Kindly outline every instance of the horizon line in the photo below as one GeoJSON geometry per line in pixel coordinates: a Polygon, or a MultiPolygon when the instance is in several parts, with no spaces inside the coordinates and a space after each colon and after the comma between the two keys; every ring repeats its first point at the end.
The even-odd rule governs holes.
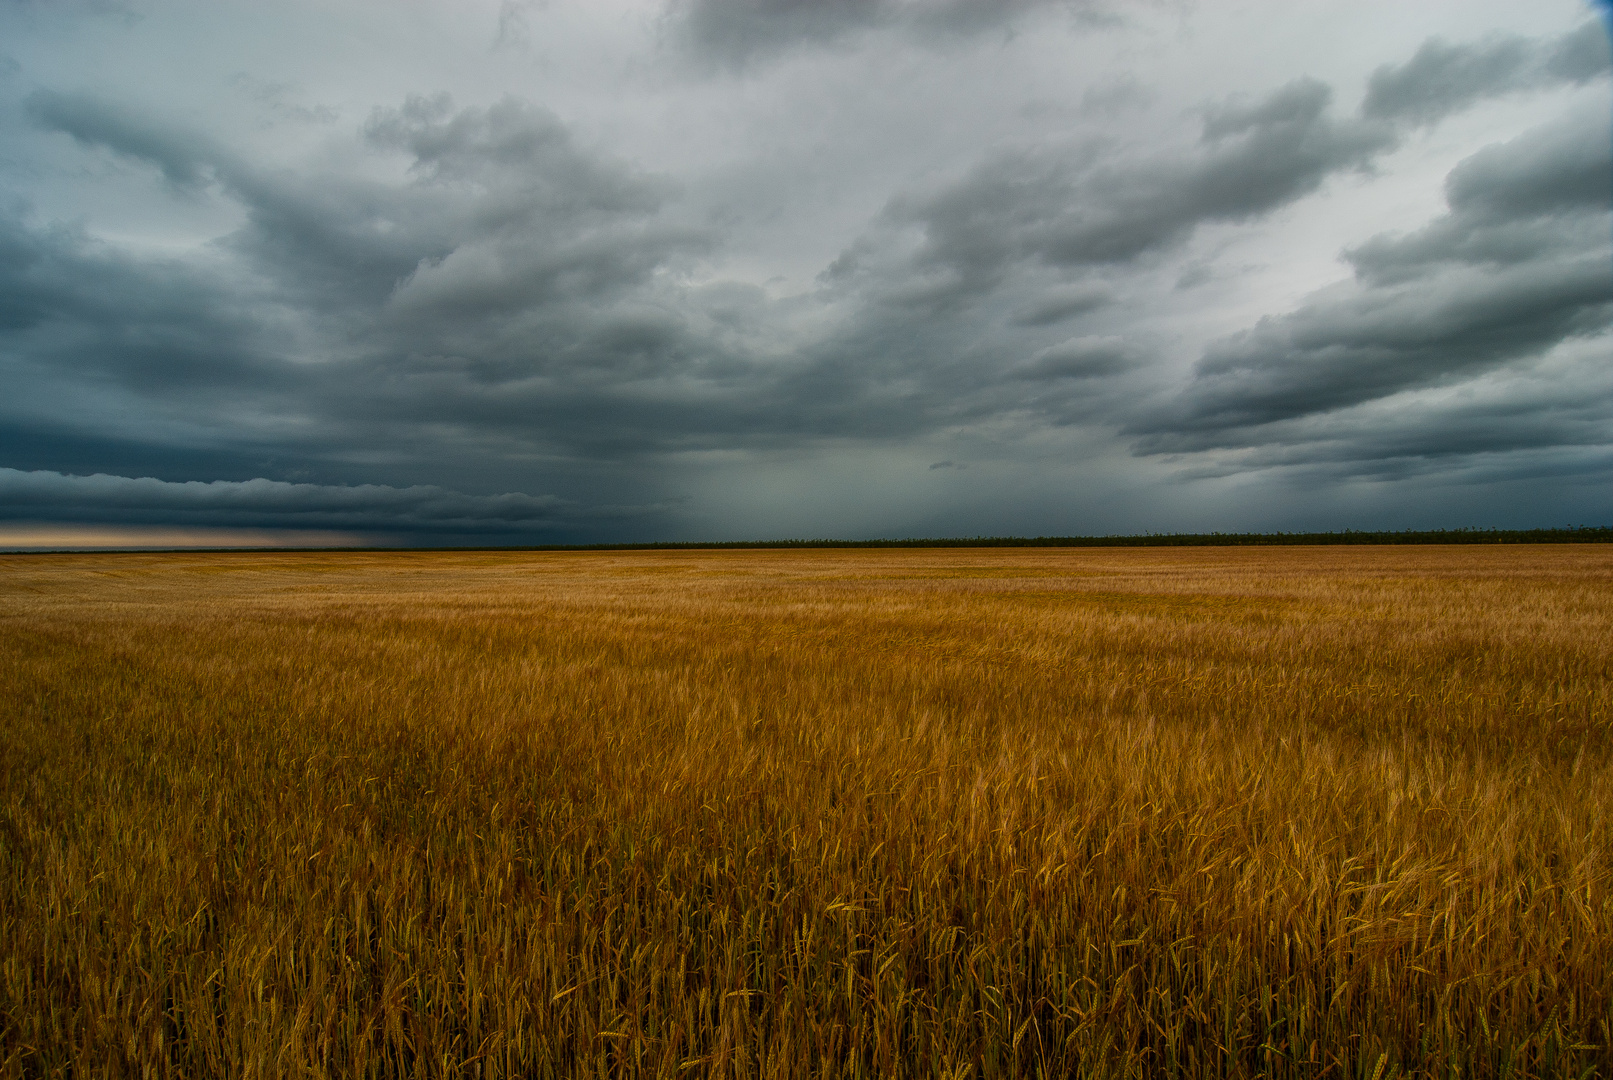
{"type": "Polygon", "coordinates": [[[1073,547],[1369,546],[1588,543],[1613,543],[1613,526],[1573,525],[1549,528],[1509,529],[1474,527],[1440,529],[1237,532],[1157,533],[1057,536],[993,536],[917,538],[736,540],[730,541],[636,541],[569,544],[367,545],[186,544],[182,545],[65,545],[10,547],[0,543],[0,555],[46,554],[267,553],[593,552],[675,550],[707,550],[1073,547]]]}

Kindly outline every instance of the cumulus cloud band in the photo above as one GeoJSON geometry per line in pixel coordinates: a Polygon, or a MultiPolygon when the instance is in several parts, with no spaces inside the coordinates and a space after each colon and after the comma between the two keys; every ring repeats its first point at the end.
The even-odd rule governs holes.
{"type": "Polygon", "coordinates": [[[530,529],[589,512],[555,497],[512,493],[472,495],[427,485],[400,487],[370,484],[348,486],[293,483],[257,478],[244,481],[165,481],[154,478],[98,474],[79,476],[40,470],[28,471],[0,468],[0,504],[11,519],[51,518],[89,520],[145,519],[180,522],[195,520],[271,526],[393,530],[530,529]]]}

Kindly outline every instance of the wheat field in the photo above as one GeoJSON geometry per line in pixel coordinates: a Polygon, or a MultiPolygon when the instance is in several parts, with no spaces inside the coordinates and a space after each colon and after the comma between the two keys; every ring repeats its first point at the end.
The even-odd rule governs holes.
{"type": "Polygon", "coordinates": [[[0,1076],[1315,1077],[1613,1077],[1613,545],[1480,547],[36,555],[0,557],[0,1076]]]}

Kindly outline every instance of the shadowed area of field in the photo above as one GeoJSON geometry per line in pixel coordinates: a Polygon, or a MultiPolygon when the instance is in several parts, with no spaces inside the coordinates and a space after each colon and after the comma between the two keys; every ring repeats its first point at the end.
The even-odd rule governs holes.
{"type": "Polygon", "coordinates": [[[623,1076],[1613,1076],[1613,546],[533,553],[0,555],[0,1075],[623,1076]]]}

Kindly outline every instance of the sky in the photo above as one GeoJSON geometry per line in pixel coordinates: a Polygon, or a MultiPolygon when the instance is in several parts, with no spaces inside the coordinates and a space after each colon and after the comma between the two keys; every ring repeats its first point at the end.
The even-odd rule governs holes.
{"type": "Polygon", "coordinates": [[[75,536],[181,542],[489,544],[1613,525],[1613,116],[1608,27],[1580,0],[287,0],[0,0],[0,546],[75,536]]]}

